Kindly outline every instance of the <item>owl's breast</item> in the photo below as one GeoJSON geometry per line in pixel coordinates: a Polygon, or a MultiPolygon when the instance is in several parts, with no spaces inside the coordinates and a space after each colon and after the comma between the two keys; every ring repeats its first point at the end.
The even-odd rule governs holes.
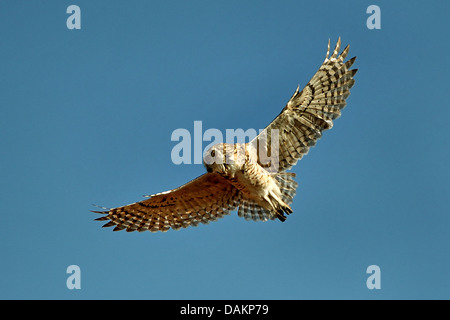
{"type": "Polygon", "coordinates": [[[236,172],[233,177],[226,178],[230,181],[230,183],[243,193],[249,198],[257,200],[264,196],[266,192],[267,188],[273,180],[271,176],[261,167],[256,163],[246,162],[242,168],[242,169],[236,172]]]}

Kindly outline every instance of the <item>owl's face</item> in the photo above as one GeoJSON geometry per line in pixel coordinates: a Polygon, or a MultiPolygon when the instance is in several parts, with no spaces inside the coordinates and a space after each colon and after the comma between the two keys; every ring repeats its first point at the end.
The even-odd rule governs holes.
{"type": "Polygon", "coordinates": [[[240,144],[231,144],[221,143],[213,146],[204,154],[203,161],[206,168],[208,172],[215,172],[224,175],[228,175],[230,174],[234,176],[234,174],[237,170],[241,170],[245,160],[245,151],[244,147],[240,144]]]}

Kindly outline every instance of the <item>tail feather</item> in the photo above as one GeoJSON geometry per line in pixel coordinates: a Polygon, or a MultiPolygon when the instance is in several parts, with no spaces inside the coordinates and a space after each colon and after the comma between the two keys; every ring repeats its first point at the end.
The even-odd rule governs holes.
{"type": "Polygon", "coordinates": [[[239,204],[238,212],[238,216],[241,217],[245,218],[246,220],[261,221],[266,221],[270,219],[273,219],[272,215],[270,211],[260,206],[256,203],[250,200],[242,199],[240,206],[239,204]]]}
{"type": "Polygon", "coordinates": [[[294,197],[296,193],[296,190],[298,186],[298,184],[294,179],[296,175],[295,173],[287,172],[276,173],[275,178],[280,189],[282,197],[282,200],[287,204],[293,203],[292,202],[294,197]]]}
{"type": "Polygon", "coordinates": [[[255,202],[249,199],[242,199],[238,209],[238,216],[247,219],[245,220],[262,221],[272,220],[278,218],[281,222],[286,220],[285,214],[289,215],[293,212],[292,208],[288,205],[292,202],[295,195],[298,184],[294,179],[296,173],[281,172],[274,174],[275,180],[281,192],[281,198],[282,202],[275,203],[275,210],[271,211],[262,207],[255,202]]]}

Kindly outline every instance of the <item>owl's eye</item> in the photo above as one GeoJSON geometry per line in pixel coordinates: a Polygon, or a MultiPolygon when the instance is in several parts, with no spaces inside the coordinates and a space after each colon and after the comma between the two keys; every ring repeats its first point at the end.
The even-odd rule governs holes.
{"type": "Polygon", "coordinates": [[[211,154],[211,157],[215,157],[215,150],[212,150],[210,154],[211,154]]]}

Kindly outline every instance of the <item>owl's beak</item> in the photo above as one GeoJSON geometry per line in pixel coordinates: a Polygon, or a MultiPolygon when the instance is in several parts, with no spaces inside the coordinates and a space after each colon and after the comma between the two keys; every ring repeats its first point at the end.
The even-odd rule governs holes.
{"type": "Polygon", "coordinates": [[[209,166],[206,168],[208,173],[212,173],[213,171],[212,167],[209,166]]]}

